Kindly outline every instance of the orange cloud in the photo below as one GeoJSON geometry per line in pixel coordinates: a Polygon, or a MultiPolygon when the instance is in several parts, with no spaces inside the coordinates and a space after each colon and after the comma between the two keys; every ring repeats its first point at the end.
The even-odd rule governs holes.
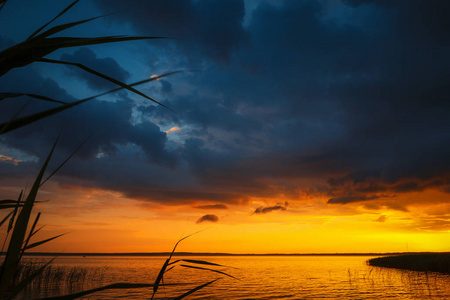
{"type": "Polygon", "coordinates": [[[14,157],[4,155],[0,154],[0,161],[13,164],[14,165],[18,165],[19,162],[21,162],[23,161],[14,157]]]}
{"type": "Polygon", "coordinates": [[[174,127],[173,127],[168,130],[164,131],[166,134],[169,133],[181,130],[181,128],[177,126],[176,126],[174,127]]]}

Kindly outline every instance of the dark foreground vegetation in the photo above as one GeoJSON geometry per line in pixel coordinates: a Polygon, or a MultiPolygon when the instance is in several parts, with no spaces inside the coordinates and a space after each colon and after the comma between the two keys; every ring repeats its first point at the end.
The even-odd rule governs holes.
{"type": "Polygon", "coordinates": [[[402,269],[415,271],[436,272],[442,273],[450,275],[450,253],[426,253],[422,254],[407,254],[392,256],[381,257],[367,260],[367,263],[372,266],[392,268],[402,269]]]}
{"type": "MultiPolygon", "coordinates": [[[[6,134],[11,135],[16,130],[25,126],[38,126],[35,122],[45,119],[61,112],[97,98],[121,90],[125,90],[138,95],[159,105],[169,108],[136,89],[133,87],[167,76],[182,72],[175,71],[129,84],[124,83],[81,64],[73,62],[45,58],[50,54],[57,50],[66,48],[132,41],[158,39],[162,37],[139,36],[135,37],[131,36],[71,37],[53,35],[62,34],[68,29],[96,20],[102,16],[62,24],[51,27],[53,22],[69,11],[80,0],[75,0],[51,20],[32,32],[26,40],[0,51],[0,77],[17,68],[25,67],[35,62],[46,63],[75,67],[115,84],[116,88],[105,92],[69,103],[59,99],[53,99],[45,95],[28,93],[20,91],[0,91],[0,101],[9,98],[27,97],[29,101],[45,101],[57,106],[24,116],[20,116],[28,102],[10,116],[9,120],[0,124],[0,135],[6,134]]],[[[86,270],[77,268],[66,270],[55,267],[51,263],[56,257],[44,263],[28,265],[24,264],[22,258],[28,251],[64,235],[64,233],[39,241],[35,241],[36,235],[43,227],[39,225],[40,213],[33,212],[38,194],[41,188],[81,147],[87,139],[78,146],[50,175],[46,176],[48,166],[60,138],[60,132],[40,170],[27,194],[22,190],[15,199],[0,199],[0,209],[5,212],[0,220],[0,227],[4,224],[5,236],[3,244],[7,250],[0,257],[0,299],[13,299],[18,295],[27,293],[27,288],[34,286],[48,286],[58,280],[78,284],[83,282],[86,277],[86,270]]],[[[163,265],[154,283],[116,283],[58,297],[54,299],[76,299],[98,291],[112,289],[152,288],[153,292],[151,299],[153,299],[160,286],[166,285],[163,279],[165,273],[176,267],[188,268],[215,273],[217,277],[182,294],[173,299],[182,299],[220,279],[222,275],[236,278],[213,268],[225,266],[201,260],[187,259],[172,260],[178,243],[191,235],[188,235],[178,241],[163,265]]],[[[0,0],[0,11],[7,4],[8,0],[0,0]]]]}

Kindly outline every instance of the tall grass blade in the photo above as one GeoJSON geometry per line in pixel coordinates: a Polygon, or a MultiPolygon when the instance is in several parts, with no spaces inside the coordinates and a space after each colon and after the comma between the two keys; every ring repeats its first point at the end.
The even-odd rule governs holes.
{"type": "MultiPolygon", "coordinates": [[[[77,105],[104,95],[118,91],[124,89],[121,87],[114,89],[87,98],[70,103],[65,104],[55,108],[50,109],[30,115],[23,117],[19,119],[15,119],[15,117],[11,120],[7,122],[0,124],[0,134],[3,134],[21,127],[27,125],[55,114],[77,105]]],[[[155,77],[136,82],[129,85],[130,86],[134,86],[146,83],[171,75],[178,73],[183,72],[182,70],[178,70],[155,77]]]]}
{"type": "Polygon", "coordinates": [[[31,213],[39,188],[40,183],[57,143],[60,137],[58,136],[36,179],[25,201],[22,209],[16,221],[4,263],[1,270],[0,289],[0,295],[5,295],[14,273],[19,262],[19,259],[27,228],[31,213]]]}
{"type": "Polygon", "coordinates": [[[24,250],[26,250],[37,247],[38,246],[48,242],[57,238],[66,234],[68,233],[63,233],[65,234],[60,234],[51,238],[46,239],[32,244],[25,247],[24,250]]]}
{"type": "Polygon", "coordinates": [[[184,259],[180,259],[170,263],[169,265],[171,265],[181,261],[184,262],[186,262],[196,264],[210,265],[212,266],[229,267],[227,266],[218,264],[205,261],[199,260],[184,259]]]}
{"type": "Polygon", "coordinates": [[[52,263],[55,258],[54,258],[42,266],[37,270],[28,276],[16,285],[12,291],[8,296],[6,299],[14,299],[15,296],[21,291],[26,288],[26,286],[30,284],[37,276],[41,274],[50,263],[52,263]]]}
{"type": "Polygon", "coordinates": [[[15,211],[12,211],[1,220],[3,221],[0,221],[0,227],[6,222],[13,213],[15,211]]]}
{"type": "MultiPolygon", "coordinates": [[[[75,26],[103,17],[104,16],[96,16],[98,17],[94,17],[78,21],[68,23],[56,26],[53,27],[38,35],[34,37],[34,34],[32,37],[27,39],[27,41],[33,40],[40,40],[45,38],[49,36],[68,29],[75,26]]],[[[38,30],[41,31],[41,29],[38,30]]]]}
{"type": "Polygon", "coordinates": [[[57,100],[44,96],[36,94],[26,93],[15,93],[1,92],[0,95],[0,101],[6,98],[12,98],[16,97],[27,96],[41,100],[42,100],[55,103],[64,104],[68,102],[65,102],[57,100]]]}
{"type": "Polygon", "coordinates": [[[19,206],[23,205],[23,203],[16,200],[11,200],[8,199],[4,200],[0,200],[0,210],[3,209],[15,208],[15,207],[19,205],[19,206]]]}
{"type": "Polygon", "coordinates": [[[153,292],[151,300],[152,299],[153,299],[157,291],[161,281],[162,280],[167,267],[168,266],[173,255],[179,243],[185,239],[204,230],[202,230],[186,236],[177,241],[169,257],[165,262],[160,271],[157,278],[156,277],[155,283],[153,287],[153,292]]]}
{"type": "Polygon", "coordinates": [[[44,225],[42,226],[33,232],[31,233],[31,237],[35,235],[37,233],[44,227],[46,226],[44,225]]]}
{"type": "Polygon", "coordinates": [[[30,240],[35,231],[35,228],[39,220],[41,213],[42,212],[39,212],[36,217],[34,222],[29,232],[29,234],[25,242],[20,255],[19,260],[21,259],[27,246],[28,246],[30,240]]]}
{"type": "Polygon", "coordinates": [[[213,280],[209,282],[196,287],[185,293],[175,298],[172,299],[174,300],[178,300],[182,299],[199,290],[213,283],[219,279],[220,278],[213,280]]]}
{"type": "Polygon", "coordinates": [[[84,99],[59,106],[55,108],[50,109],[40,112],[26,116],[21,118],[4,123],[0,124],[3,129],[0,134],[3,134],[19,128],[37,121],[63,111],[67,109],[80,104],[91,99],[84,99]]]}
{"type": "Polygon", "coordinates": [[[153,286],[153,293],[151,299],[153,299],[159,287],[159,286],[167,267],[170,260],[170,257],[168,260],[167,258],[160,271],[157,277],[153,286]]]}
{"type": "MultiPolygon", "coordinates": [[[[132,87],[153,81],[168,76],[173,75],[177,73],[184,72],[183,70],[176,70],[178,71],[174,71],[160,75],[152,77],[151,78],[136,82],[128,85],[132,87]]],[[[120,88],[116,88],[96,95],[91,97],[91,98],[95,98],[106,95],[107,94],[115,92],[123,89],[121,86],[120,88]]]]}
{"type": "Polygon", "coordinates": [[[82,64],[62,61],[50,59],[42,58],[37,61],[44,62],[58,64],[70,65],[75,66],[84,70],[92,74],[102,78],[118,85],[124,89],[126,89],[141,96],[162,106],[172,111],[170,108],[152,98],[148,96],[128,85],[120,81],[101,73],[87,67],[82,64]]]}
{"type": "Polygon", "coordinates": [[[4,123],[0,124],[0,134],[2,134],[8,131],[8,127],[13,123],[16,118],[26,107],[30,102],[31,101],[27,101],[13,116],[9,121],[4,123]]]}
{"type": "Polygon", "coordinates": [[[181,264],[182,267],[191,268],[196,269],[209,271],[219,273],[225,275],[234,279],[239,280],[239,279],[233,276],[221,271],[212,269],[206,268],[195,266],[181,264]]]}
{"type": "Polygon", "coordinates": [[[64,164],[68,162],[81,148],[86,142],[89,138],[90,137],[88,137],[63,161],[46,179],[42,181],[41,185],[40,186],[44,185],[50,178],[64,166],[64,164]]]}
{"type": "Polygon", "coordinates": [[[164,273],[166,273],[170,271],[171,270],[177,266],[174,265],[172,266],[165,271],[164,273]]]}
{"type": "Polygon", "coordinates": [[[40,35],[6,49],[0,52],[0,77],[14,68],[25,66],[34,62],[61,48],[80,46],[94,45],[126,41],[161,38],[163,37],[140,37],[118,36],[95,37],[91,38],[58,37],[50,38],[41,38],[44,33],[40,35]]]}
{"type": "MultiPolygon", "coordinates": [[[[13,215],[10,220],[8,227],[7,232],[8,233],[12,230],[15,218],[15,217],[17,214],[19,207],[21,204],[21,202],[23,194],[23,190],[22,190],[19,196],[14,210],[13,215]]],[[[23,204],[22,205],[23,207],[23,204]]]]}
{"type": "Polygon", "coordinates": [[[55,17],[50,21],[45,24],[32,33],[27,39],[28,40],[32,38],[46,27],[61,16],[73,7],[79,0],[76,0],[73,2],[68,6],[61,12],[55,17]]]}

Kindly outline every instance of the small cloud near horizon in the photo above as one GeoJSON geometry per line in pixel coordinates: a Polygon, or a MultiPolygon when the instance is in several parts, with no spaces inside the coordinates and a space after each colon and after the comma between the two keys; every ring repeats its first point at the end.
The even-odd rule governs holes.
{"type": "Polygon", "coordinates": [[[283,211],[287,210],[287,207],[289,204],[286,200],[284,204],[285,205],[277,204],[273,206],[264,207],[262,206],[255,209],[254,214],[264,214],[269,213],[273,211],[279,210],[283,211]]]}
{"type": "Polygon", "coordinates": [[[229,209],[227,208],[229,207],[224,204],[211,204],[209,205],[202,205],[194,206],[194,208],[201,209],[229,209]]]}
{"type": "Polygon", "coordinates": [[[373,221],[376,222],[382,223],[387,222],[385,221],[389,218],[385,215],[381,215],[380,217],[373,221]]]}
{"type": "Polygon", "coordinates": [[[213,214],[207,214],[203,216],[196,221],[196,224],[199,224],[206,221],[213,222],[218,222],[219,219],[218,216],[217,216],[213,214]]]}

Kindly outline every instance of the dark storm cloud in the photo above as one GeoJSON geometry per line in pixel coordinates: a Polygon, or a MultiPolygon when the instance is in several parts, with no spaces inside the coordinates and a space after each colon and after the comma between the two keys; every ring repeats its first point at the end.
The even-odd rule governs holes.
{"type": "MultiPolygon", "coordinates": [[[[450,192],[450,124],[449,39],[448,31],[450,19],[444,16],[449,10],[450,1],[406,1],[346,0],[330,12],[326,1],[280,1],[278,6],[262,1],[253,11],[244,12],[249,23],[243,28],[244,8],[242,1],[98,1],[99,7],[110,12],[126,7],[126,12],[111,18],[111,22],[130,23],[140,33],[180,37],[169,42],[177,48],[165,57],[165,52],[150,48],[161,61],[148,63],[160,63],[169,68],[188,68],[191,61],[201,62],[206,58],[218,64],[207,71],[171,77],[159,81],[163,102],[180,114],[176,114],[157,106],[135,108],[129,100],[116,103],[92,102],[43,123],[40,129],[21,130],[4,138],[7,145],[36,153],[28,147],[27,140],[36,143],[38,149],[47,149],[57,131],[54,125],[67,118],[71,142],[82,141],[89,131],[93,142],[81,150],[80,170],[68,168],[63,174],[83,178],[86,169],[92,182],[85,183],[119,191],[130,197],[167,204],[195,204],[199,201],[236,204],[247,203],[251,197],[276,197],[281,194],[297,199],[302,192],[330,199],[329,203],[344,204],[361,201],[367,206],[373,202],[388,208],[406,211],[405,203],[397,204],[394,195],[431,189],[450,192]],[[167,137],[152,120],[160,126],[180,126],[179,137],[169,150],[167,137]],[[141,113],[147,122],[132,126],[129,121],[134,110],[141,113]],[[125,156],[130,152],[137,156],[136,161],[125,156]],[[74,128],[78,120],[83,120],[78,129],[74,128]],[[101,151],[106,157],[96,158],[101,151]],[[124,150],[125,144],[133,144],[124,150]]],[[[32,92],[41,89],[49,96],[72,99],[53,81],[24,74],[2,82],[10,91],[25,90],[32,92]]],[[[125,79],[124,67],[114,62],[93,57],[92,52],[79,50],[74,55],[88,63],[105,65],[105,71],[125,79]]],[[[0,112],[4,120],[16,106],[5,100],[11,108],[0,112]]],[[[277,206],[259,208],[266,211],[281,210],[284,206],[277,206]]],[[[62,144],[68,153],[73,143],[62,144]]]]}
{"type": "MultiPolygon", "coordinates": [[[[85,159],[93,159],[100,153],[107,156],[114,156],[120,145],[126,145],[130,143],[140,148],[148,160],[162,165],[174,165],[176,157],[165,149],[166,135],[153,122],[145,122],[133,125],[129,122],[132,112],[133,103],[129,100],[118,101],[114,103],[110,102],[93,100],[35,123],[34,125],[28,126],[4,135],[4,143],[10,147],[20,149],[30,154],[40,157],[53,142],[62,127],[67,139],[62,138],[59,147],[70,153],[75,148],[73,143],[79,143],[89,136],[89,140],[78,154],[85,159]],[[30,143],[34,147],[29,147],[30,143]]],[[[0,78],[1,86],[7,86],[9,91],[36,92],[56,99],[70,102],[76,100],[51,79],[46,79],[31,70],[15,70],[0,78]]],[[[3,99],[0,115],[2,121],[8,120],[24,103],[23,99],[3,99]]],[[[38,100],[32,100],[23,113],[23,115],[57,106],[38,100]]]]}
{"type": "Polygon", "coordinates": [[[203,216],[196,221],[197,224],[199,224],[206,221],[211,222],[218,222],[219,219],[218,216],[217,216],[213,214],[207,214],[203,216]]]}
{"type": "Polygon", "coordinates": [[[117,0],[109,1],[97,0],[98,5],[106,11],[125,11],[116,18],[132,24],[138,31],[150,34],[161,35],[179,39],[178,45],[185,49],[196,52],[194,49],[202,49],[199,55],[206,55],[220,61],[228,61],[233,51],[239,48],[241,44],[245,42],[247,35],[242,25],[245,12],[243,0],[215,1],[204,0],[198,1],[189,0],[149,1],[144,0],[134,1],[127,1],[117,0]]]}
{"type": "Polygon", "coordinates": [[[203,209],[228,209],[228,207],[226,205],[222,204],[212,204],[210,205],[202,205],[194,206],[194,208],[203,209]]]}
{"type": "MultiPolygon", "coordinates": [[[[126,82],[130,75],[127,71],[122,68],[112,57],[98,58],[96,54],[90,49],[82,47],[77,50],[73,55],[69,54],[65,54],[61,55],[61,61],[80,63],[94,70],[118,80],[122,82],[126,82]]],[[[97,76],[95,76],[85,71],[73,66],[67,66],[68,74],[81,79],[92,89],[102,91],[111,89],[116,87],[115,85],[97,76]]]]}

